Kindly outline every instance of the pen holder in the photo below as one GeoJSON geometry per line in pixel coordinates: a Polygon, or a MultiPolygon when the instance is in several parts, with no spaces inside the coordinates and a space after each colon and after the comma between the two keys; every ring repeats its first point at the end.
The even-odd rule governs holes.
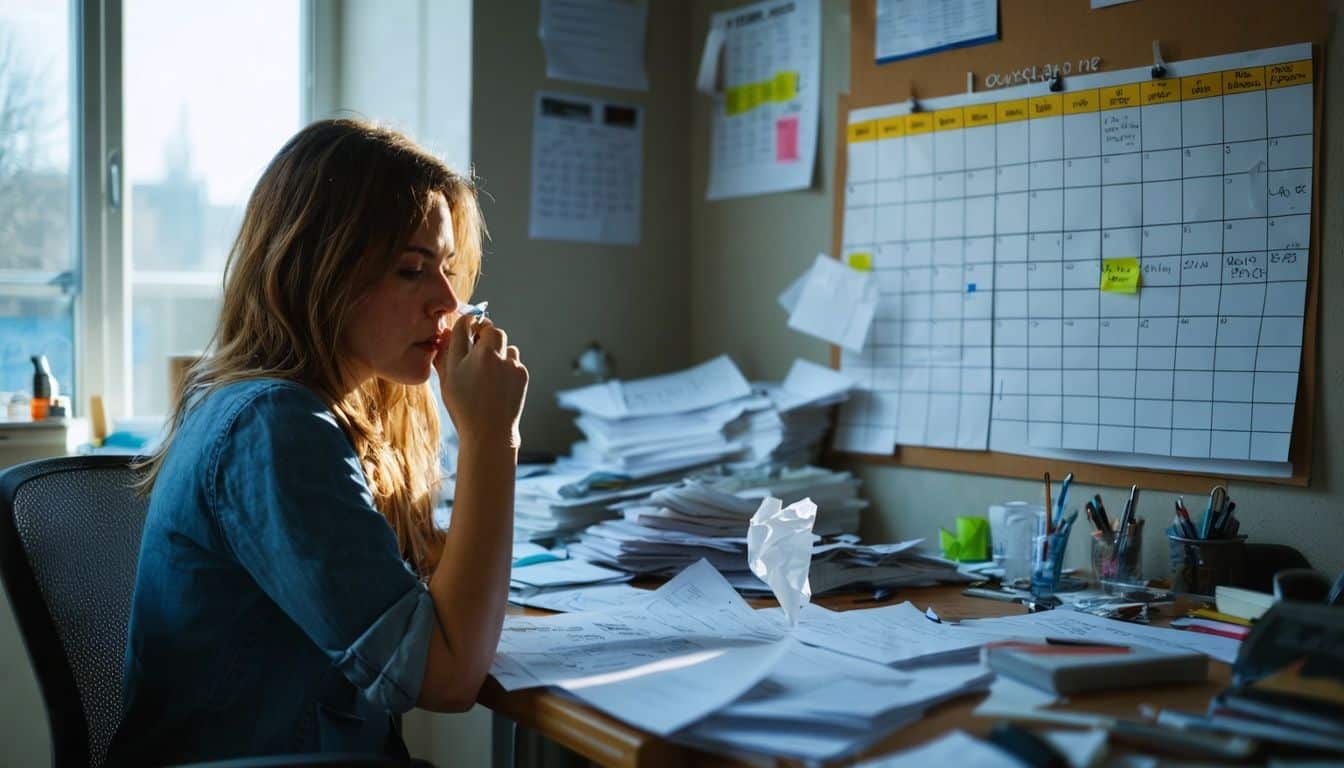
{"type": "Polygon", "coordinates": [[[1041,534],[1033,537],[1031,585],[1031,592],[1034,597],[1041,598],[1053,596],[1059,588],[1060,578],[1067,541],[1067,533],[1056,532],[1051,534],[1041,534]]]}
{"type": "Polygon", "coordinates": [[[1189,539],[1168,534],[1173,587],[1175,591],[1208,596],[1212,596],[1217,585],[1242,586],[1246,581],[1247,563],[1245,543],[1246,535],[1222,539],[1189,539]]]}
{"type": "Polygon", "coordinates": [[[1099,587],[1107,594],[1118,594],[1124,592],[1126,586],[1142,583],[1142,524],[1138,523],[1127,538],[1122,552],[1117,546],[1116,537],[1102,532],[1095,532],[1091,542],[1091,559],[1093,573],[1099,587]]]}

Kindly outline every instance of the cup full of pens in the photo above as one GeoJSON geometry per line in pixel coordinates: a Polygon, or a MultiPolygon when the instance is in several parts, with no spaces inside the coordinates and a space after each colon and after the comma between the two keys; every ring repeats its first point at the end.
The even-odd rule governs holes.
{"type": "Polygon", "coordinates": [[[1065,551],[1073,525],[1077,517],[1076,509],[1066,517],[1064,513],[1069,490],[1073,481],[1072,473],[1067,474],[1060,486],[1059,496],[1052,503],[1050,473],[1044,475],[1045,493],[1045,507],[1044,530],[1033,538],[1032,560],[1031,591],[1036,598],[1052,597],[1060,587],[1060,578],[1065,551]]]}
{"type": "Polygon", "coordinates": [[[1099,586],[1108,594],[1120,594],[1128,587],[1142,582],[1142,547],[1144,520],[1136,514],[1140,491],[1135,484],[1131,489],[1119,520],[1112,520],[1099,493],[1086,503],[1085,511],[1094,528],[1092,535],[1092,560],[1093,572],[1099,586]]]}
{"type": "Polygon", "coordinates": [[[1236,504],[1230,498],[1224,486],[1218,485],[1211,491],[1200,521],[1196,524],[1181,498],[1177,500],[1174,521],[1166,531],[1169,542],[1173,589],[1178,592],[1212,596],[1217,585],[1239,586],[1245,583],[1247,566],[1245,543],[1246,536],[1239,534],[1240,523],[1236,516],[1236,504]]]}

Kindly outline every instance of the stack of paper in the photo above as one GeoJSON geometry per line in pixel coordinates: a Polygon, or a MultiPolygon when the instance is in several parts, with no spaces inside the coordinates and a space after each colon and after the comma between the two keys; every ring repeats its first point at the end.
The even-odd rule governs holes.
{"type": "Polygon", "coordinates": [[[719,461],[740,453],[743,445],[724,436],[724,427],[748,411],[772,408],[770,399],[756,394],[730,358],[722,356],[684,371],[632,381],[613,381],[558,393],[560,406],[580,411],[576,424],[587,439],[572,445],[572,455],[556,462],[560,472],[601,473],[636,478],[645,478],[719,461]]]}
{"type": "Polygon", "coordinates": [[[793,466],[815,463],[819,455],[821,443],[831,424],[832,406],[847,400],[854,383],[849,377],[832,369],[799,359],[794,362],[783,383],[756,383],[754,387],[771,401],[773,408],[746,412],[727,426],[727,436],[745,446],[742,461],[768,462],[793,466]]]}
{"type": "Polygon", "coordinates": [[[593,483],[586,473],[557,473],[525,477],[516,481],[514,540],[552,539],[576,533],[592,523],[619,516],[609,508],[614,503],[634,497],[644,497],[667,484],[654,482],[634,484],[614,482],[608,487],[593,483]]]}
{"type": "Polygon", "coordinates": [[[669,575],[700,559],[708,560],[737,590],[754,594],[769,594],[767,585],[748,569],[746,537],[751,518],[767,495],[787,504],[809,497],[818,507],[814,533],[818,534],[809,576],[813,595],[845,588],[907,586],[966,581],[953,563],[921,552],[916,541],[874,546],[858,545],[859,514],[868,504],[857,496],[859,481],[850,474],[810,466],[797,469],[774,467],[741,467],[698,475],[659,490],[647,498],[636,498],[615,504],[623,518],[590,525],[567,549],[573,557],[635,573],[669,575]]]}
{"type": "Polygon", "coordinates": [[[857,530],[859,513],[868,503],[857,497],[858,481],[852,475],[810,466],[795,470],[772,467],[751,467],[701,474],[655,492],[646,499],[635,499],[615,505],[625,519],[590,526],[568,550],[574,556],[640,573],[673,573],[704,556],[720,571],[746,570],[746,535],[750,519],[766,496],[778,497],[787,504],[809,496],[819,507],[815,531],[819,535],[850,533],[857,530]]]}

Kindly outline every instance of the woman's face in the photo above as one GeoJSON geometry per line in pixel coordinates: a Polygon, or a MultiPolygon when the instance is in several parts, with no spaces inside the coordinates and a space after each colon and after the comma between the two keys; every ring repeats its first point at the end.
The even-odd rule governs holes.
{"type": "Polygon", "coordinates": [[[360,383],[373,376],[408,385],[423,384],[429,377],[439,347],[448,342],[448,332],[460,304],[449,281],[453,273],[455,246],[450,212],[446,202],[440,196],[424,222],[411,238],[404,251],[397,256],[392,268],[356,304],[347,338],[353,372],[360,383]]]}

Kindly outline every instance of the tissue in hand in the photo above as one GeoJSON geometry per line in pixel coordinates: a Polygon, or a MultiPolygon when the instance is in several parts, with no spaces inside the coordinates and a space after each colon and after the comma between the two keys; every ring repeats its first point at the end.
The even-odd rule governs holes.
{"type": "Polygon", "coordinates": [[[771,588],[791,626],[795,627],[800,609],[810,601],[811,590],[808,578],[814,537],[812,533],[816,517],[817,505],[808,497],[783,508],[781,499],[766,497],[752,518],[748,534],[748,558],[750,569],[771,588]]]}

